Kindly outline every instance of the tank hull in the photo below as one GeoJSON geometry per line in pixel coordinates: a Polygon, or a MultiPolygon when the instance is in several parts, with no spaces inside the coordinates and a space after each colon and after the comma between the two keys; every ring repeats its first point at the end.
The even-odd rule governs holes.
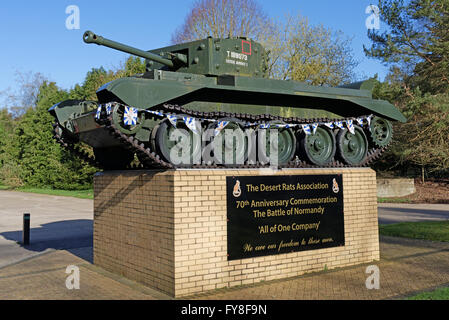
{"type": "MultiPolygon", "coordinates": [[[[283,140],[278,140],[282,148],[281,165],[298,166],[306,163],[317,166],[338,165],[361,166],[370,164],[391,141],[392,129],[389,120],[405,122],[405,117],[392,105],[385,101],[372,99],[371,91],[362,89],[317,87],[298,82],[231,76],[212,77],[159,70],[155,70],[142,76],[119,79],[106,84],[97,91],[98,102],[87,102],[75,100],[65,101],[52,107],[50,111],[56,119],[61,142],[64,137],[90,145],[106,169],[125,169],[136,153],[144,167],[176,167],[169,155],[173,145],[167,136],[172,133],[168,120],[169,116],[175,117],[185,130],[189,132],[191,141],[196,134],[203,135],[207,130],[213,131],[222,123],[239,130],[246,135],[254,133],[256,141],[262,135],[261,128],[276,127],[283,140]],[[326,128],[324,124],[341,123],[356,125],[357,118],[360,122],[360,128],[338,127],[326,128]],[[129,110],[135,110],[135,121],[132,125],[126,124],[125,115],[129,110]],[[110,164],[107,159],[114,155],[125,154],[124,158],[110,164]],[[185,116],[198,124],[198,130],[188,127],[185,116]],[[373,133],[371,119],[378,119],[375,126],[380,133],[373,133]],[[313,130],[310,136],[307,129],[310,125],[313,130]],[[352,133],[346,136],[348,130],[352,133]]],[[[214,159],[204,162],[202,152],[192,150],[190,158],[181,166],[215,165],[223,163],[214,159]]],[[[233,160],[230,166],[261,165],[263,157],[257,156],[250,162],[246,154],[239,163],[236,159],[239,154],[237,148],[230,150],[233,160]]],[[[207,140],[194,150],[203,150],[211,140],[207,140]]],[[[246,137],[244,151],[248,154],[251,148],[246,137]]],[[[261,150],[260,143],[251,149],[261,150]]]]}
{"type": "Polygon", "coordinates": [[[105,103],[109,101],[120,101],[125,104],[141,109],[152,109],[164,103],[183,105],[190,104],[190,108],[203,111],[207,110],[257,114],[269,113],[273,114],[293,114],[291,116],[314,117],[318,115],[346,117],[355,117],[367,114],[374,114],[389,120],[405,122],[406,118],[393,105],[386,101],[372,99],[372,91],[343,88],[320,87],[308,85],[301,82],[231,76],[212,77],[174,72],[156,70],[145,77],[121,78],[105,85],[97,91],[100,103],[105,103]],[[204,102],[195,106],[194,102],[204,102]]]}

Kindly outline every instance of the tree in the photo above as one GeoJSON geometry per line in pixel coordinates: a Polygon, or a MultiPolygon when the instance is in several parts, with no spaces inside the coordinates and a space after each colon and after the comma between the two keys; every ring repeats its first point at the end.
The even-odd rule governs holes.
{"type": "Polygon", "coordinates": [[[96,91],[103,85],[111,81],[124,77],[128,77],[136,74],[145,72],[145,61],[137,57],[130,56],[127,60],[118,67],[113,70],[107,70],[103,67],[93,68],[87,73],[83,83],[75,85],[75,86],[70,92],[70,99],[91,100],[97,100],[96,91]]]}
{"type": "Polygon", "coordinates": [[[246,36],[258,40],[263,36],[272,23],[261,7],[255,0],[197,0],[193,5],[183,24],[177,29],[172,36],[172,43],[179,43],[203,39],[209,36],[220,38],[246,36]]]}
{"type": "Polygon", "coordinates": [[[16,71],[16,82],[18,85],[18,89],[15,93],[9,89],[0,93],[2,95],[6,97],[6,105],[15,119],[21,116],[30,108],[35,106],[39,89],[43,82],[47,80],[45,76],[40,73],[27,72],[25,73],[16,71]]]}
{"type": "Polygon", "coordinates": [[[402,111],[407,118],[407,123],[403,124],[398,123],[394,124],[395,135],[392,147],[386,156],[392,167],[399,165],[406,166],[417,166],[421,168],[423,179],[426,172],[449,172],[449,80],[449,32],[449,2],[445,0],[411,0],[406,3],[402,0],[379,0],[379,7],[382,20],[388,25],[390,30],[382,33],[375,31],[369,31],[368,35],[372,42],[372,47],[364,49],[366,55],[380,60],[391,67],[385,82],[377,86],[374,92],[375,97],[391,101],[402,111]]]}
{"type": "Polygon", "coordinates": [[[406,3],[402,0],[379,0],[380,18],[389,26],[389,30],[381,33],[375,30],[369,31],[368,35],[373,43],[370,48],[364,47],[365,54],[370,57],[377,58],[387,64],[393,64],[402,69],[407,76],[403,79],[408,85],[415,87],[420,86],[423,91],[434,93],[446,92],[449,88],[449,32],[449,0],[411,0],[406,3]]]}
{"type": "Polygon", "coordinates": [[[96,91],[104,84],[117,78],[117,75],[111,70],[107,71],[102,67],[98,68],[93,68],[87,73],[84,81],[82,85],[76,85],[70,93],[70,98],[74,99],[87,100],[97,100],[96,91]]]}
{"type": "Polygon", "coordinates": [[[276,21],[269,18],[255,0],[201,0],[195,2],[184,23],[175,32],[172,36],[172,42],[177,43],[202,39],[208,36],[223,38],[230,36],[247,36],[263,44],[270,52],[270,59],[268,69],[269,77],[284,80],[288,79],[307,82],[314,85],[339,85],[353,81],[356,77],[353,70],[359,63],[355,61],[351,46],[351,39],[345,38],[342,32],[335,32],[321,25],[317,26],[311,26],[306,18],[299,16],[288,16],[282,21],[276,21]]]}
{"type": "Polygon", "coordinates": [[[400,106],[404,113],[408,118],[407,123],[399,123],[395,124],[395,142],[392,146],[391,153],[397,160],[396,164],[417,166],[421,168],[423,180],[426,171],[431,172],[440,172],[447,171],[449,167],[449,106],[447,102],[449,98],[447,94],[432,95],[428,93],[422,93],[416,88],[412,93],[413,97],[406,96],[402,101],[400,106]]]}
{"type": "MultiPolygon", "coordinates": [[[[53,138],[52,126],[54,120],[47,110],[54,104],[67,99],[96,100],[96,92],[103,84],[121,77],[129,76],[145,71],[145,64],[142,59],[135,57],[129,57],[122,65],[114,70],[107,70],[102,67],[93,69],[87,73],[84,82],[76,85],[68,92],[57,87],[56,83],[47,81],[39,74],[20,74],[18,82],[22,84],[16,95],[10,95],[10,101],[15,101],[16,111],[12,113],[5,109],[0,109],[0,181],[8,186],[17,187],[23,185],[42,187],[50,187],[60,189],[79,189],[90,187],[95,169],[60,147],[53,138]]],[[[82,143],[81,148],[92,154],[92,148],[82,143]]]]}
{"type": "Polygon", "coordinates": [[[310,25],[307,18],[298,15],[294,17],[289,15],[283,22],[275,23],[277,29],[276,36],[272,38],[272,42],[268,41],[265,45],[271,49],[271,61],[269,67],[270,77],[284,80],[288,79],[306,82],[313,85],[327,85],[336,86],[353,81],[356,77],[354,69],[358,64],[354,57],[351,47],[351,39],[345,37],[341,31],[336,32],[322,25],[314,26],[310,25]]]}
{"type": "Polygon", "coordinates": [[[0,110],[0,180],[2,184],[15,187],[22,185],[22,182],[19,176],[19,169],[17,165],[13,159],[11,155],[10,149],[11,144],[16,121],[8,110],[5,108],[0,110]]]}
{"type": "Polygon", "coordinates": [[[58,189],[77,189],[84,188],[91,183],[93,174],[95,169],[85,164],[63,149],[54,141],[52,130],[53,117],[48,112],[48,108],[58,102],[65,100],[69,98],[69,94],[65,91],[58,88],[55,83],[46,81],[42,85],[39,92],[35,108],[28,109],[15,129],[11,152],[15,160],[20,166],[20,176],[23,182],[29,186],[46,187],[52,187],[58,189]]]}

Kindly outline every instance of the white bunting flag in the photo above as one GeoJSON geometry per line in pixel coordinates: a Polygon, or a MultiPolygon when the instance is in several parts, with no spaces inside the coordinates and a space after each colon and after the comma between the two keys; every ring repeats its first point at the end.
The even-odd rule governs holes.
{"type": "Polygon", "coordinates": [[[312,134],[310,126],[306,124],[307,125],[302,125],[302,129],[303,129],[306,135],[310,135],[312,134]]]}

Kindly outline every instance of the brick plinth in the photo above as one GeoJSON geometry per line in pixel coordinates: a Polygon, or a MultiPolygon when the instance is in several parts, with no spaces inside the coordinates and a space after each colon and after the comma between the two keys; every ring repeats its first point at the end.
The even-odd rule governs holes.
{"type": "Polygon", "coordinates": [[[339,169],[290,169],[273,172],[264,170],[194,170],[105,172],[94,176],[94,263],[103,268],[161,291],[175,297],[180,297],[215,289],[297,276],[309,272],[370,262],[379,259],[378,223],[375,172],[369,168],[339,169]],[[227,261],[227,231],[226,176],[272,175],[343,174],[345,246],[227,261]]]}

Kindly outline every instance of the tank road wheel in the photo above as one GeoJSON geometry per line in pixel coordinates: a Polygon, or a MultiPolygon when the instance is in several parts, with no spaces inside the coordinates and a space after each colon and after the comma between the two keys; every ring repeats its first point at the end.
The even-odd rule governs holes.
{"type": "MultiPolygon", "coordinates": [[[[217,121],[228,121],[228,124],[212,139],[213,160],[215,164],[222,164],[226,166],[232,166],[238,164],[244,164],[248,157],[248,138],[247,133],[243,128],[243,124],[238,119],[232,118],[222,118],[217,121]]],[[[217,123],[211,123],[207,129],[211,131],[216,129],[217,123]]]]}
{"type": "Polygon", "coordinates": [[[285,123],[280,121],[272,121],[269,129],[257,129],[258,139],[264,139],[265,144],[261,141],[258,140],[259,147],[266,149],[264,150],[260,150],[258,155],[259,157],[259,161],[264,164],[271,162],[270,159],[270,151],[272,148],[274,152],[277,153],[277,164],[282,165],[286,164],[292,160],[295,155],[296,151],[296,140],[295,136],[293,132],[290,128],[281,127],[277,128],[276,124],[285,125],[285,123]],[[273,135],[273,130],[277,130],[277,142],[275,135],[273,135]]]}
{"type": "Polygon", "coordinates": [[[337,135],[337,154],[341,160],[345,163],[351,165],[361,165],[366,158],[368,150],[368,143],[367,138],[363,130],[358,126],[354,126],[355,134],[350,133],[348,129],[344,129],[339,131],[337,135]]]}
{"type": "Polygon", "coordinates": [[[123,133],[129,135],[135,134],[139,131],[143,124],[145,119],[145,114],[142,112],[140,116],[137,117],[137,123],[134,125],[129,125],[125,124],[124,115],[125,117],[125,106],[118,104],[116,104],[113,110],[112,115],[112,121],[115,126],[123,133]]]}
{"type": "Polygon", "coordinates": [[[299,142],[299,147],[306,159],[308,161],[315,165],[322,166],[329,164],[334,158],[336,151],[336,142],[335,137],[333,133],[329,128],[325,127],[317,127],[315,134],[306,135],[303,131],[301,134],[301,138],[299,142]]]}
{"type": "Polygon", "coordinates": [[[122,170],[127,168],[131,163],[134,159],[134,153],[130,151],[120,147],[110,147],[106,148],[92,148],[95,156],[95,160],[97,160],[105,170],[122,170]]]}
{"type": "Polygon", "coordinates": [[[152,136],[153,149],[166,161],[175,165],[179,165],[190,166],[201,163],[201,127],[198,122],[197,129],[200,134],[196,134],[187,127],[183,121],[178,121],[175,128],[167,118],[153,129],[152,136]]]}
{"type": "Polygon", "coordinates": [[[393,131],[391,123],[387,120],[376,116],[371,120],[370,127],[370,135],[373,143],[378,147],[384,147],[388,145],[391,141],[393,135],[393,131]]]}

